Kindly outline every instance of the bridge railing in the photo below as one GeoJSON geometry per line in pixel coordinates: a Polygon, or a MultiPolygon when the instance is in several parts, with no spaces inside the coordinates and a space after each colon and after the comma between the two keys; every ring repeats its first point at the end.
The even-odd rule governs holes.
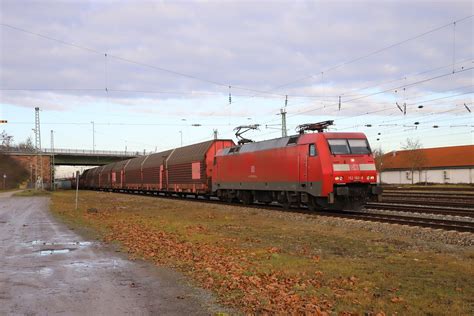
{"type": "Polygon", "coordinates": [[[143,152],[135,151],[121,151],[99,150],[92,150],[70,149],[64,149],[58,148],[53,150],[49,148],[42,149],[43,154],[44,153],[65,154],[70,154],[91,155],[95,155],[118,156],[136,156],[143,155],[143,152]]]}
{"type": "MultiPolygon", "coordinates": [[[[88,155],[93,156],[97,155],[102,156],[119,156],[128,157],[144,155],[144,152],[136,151],[122,151],[100,150],[93,150],[71,149],[66,149],[58,148],[53,150],[49,148],[45,148],[41,150],[41,153],[46,154],[52,154],[50,153],[59,154],[82,155],[88,155]]],[[[33,149],[24,149],[11,147],[9,148],[0,148],[0,152],[17,153],[21,153],[34,154],[37,152],[33,149]]]]}

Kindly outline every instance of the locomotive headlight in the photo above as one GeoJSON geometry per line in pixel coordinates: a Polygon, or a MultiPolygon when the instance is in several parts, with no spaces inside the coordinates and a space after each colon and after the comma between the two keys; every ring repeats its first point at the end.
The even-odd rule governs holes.
{"type": "Polygon", "coordinates": [[[343,176],[336,176],[334,179],[337,181],[343,180],[344,179],[343,176]]]}

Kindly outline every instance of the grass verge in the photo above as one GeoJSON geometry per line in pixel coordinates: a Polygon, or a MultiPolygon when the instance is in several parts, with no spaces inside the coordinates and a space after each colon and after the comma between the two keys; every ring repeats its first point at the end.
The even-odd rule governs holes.
{"type": "Polygon", "coordinates": [[[474,310],[474,285],[473,249],[441,245],[424,244],[405,236],[386,235],[361,229],[325,225],[305,219],[304,215],[155,198],[86,191],[80,192],[79,209],[74,211],[74,192],[63,191],[52,194],[51,211],[71,226],[92,231],[107,242],[117,243],[127,251],[131,258],[141,258],[178,269],[188,275],[199,285],[215,292],[222,303],[238,308],[246,313],[294,313],[354,315],[376,315],[393,314],[470,315],[474,310]]]}
{"type": "Polygon", "coordinates": [[[47,196],[51,195],[51,192],[43,190],[39,190],[27,189],[13,194],[13,196],[18,197],[25,197],[42,196],[47,196]]]}

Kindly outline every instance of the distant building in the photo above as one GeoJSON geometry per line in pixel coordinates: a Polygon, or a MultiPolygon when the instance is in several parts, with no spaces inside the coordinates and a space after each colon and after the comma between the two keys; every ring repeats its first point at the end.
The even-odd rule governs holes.
{"type": "Polygon", "coordinates": [[[467,145],[465,146],[458,146],[409,150],[394,151],[379,157],[378,166],[380,166],[379,181],[383,183],[393,184],[432,183],[447,183],[458,184],[456,183],[470,184],[474,184],[474,145],[467,145]]]}

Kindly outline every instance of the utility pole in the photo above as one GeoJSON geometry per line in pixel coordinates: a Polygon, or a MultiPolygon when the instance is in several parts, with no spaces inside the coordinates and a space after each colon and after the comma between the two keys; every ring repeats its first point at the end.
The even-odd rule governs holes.
{"type": "Polygon", "coordinates": [[[181,147],[183,146],[183,133],[181,129],[179,132],[180,133],[181,147]]]}
{"type": "Polygon", "coordinates": [[[51,164],[50,168],[51,172],[50,176],[51,178],[51,190],[54,191],[55,189],[55,181],[54,176],[55,178],[55,169],[54,144],[54,132],[55,131],[51,130],[51,157],[50,155],[51,164]]]}
{"type": "Polygon", "coordinates": [[[287,113],[285,108],[281,108],[283,109],[280,109],[280,113],[282,118],[282,137],[286,137],[287,136],[286,119],[286,115],[287,113]]]}
{"type": "Polygon", "coordinates": [[[34,182],[33,169],[33,165],[31,161],[30,164],[30,182],[31,180],[30,185],[31,188],[34,182]]]}
{"type": "Polygon", "coordinates": [[[282,137],[286,137],[287,135],[286,118],[286,113],[287,115],[286,109],[288,102],[288,95],[286,95],[285,100],[285,107],[280,109],[280,113],[282,118],[282,137]]]}
{"type": "Polygon", "coordinates": [[[80,177],[79,179],[79,171],[76,171],[75,176],[76,182],[76,186],[75,203],[75,210],[79,209],[78,208],[78,195],[79,181],[80,177]]]}
{"type": "Polygon", "coordinates": [[[93,153],[95,153],[95,125],[94,121],[91,121],[92,127],[92,132],[93,148],[93,153]]]}
{"type": "Polygon", "coordinates": [[[42,161],[41,144],[40,122],[39,110],[40,111],[39,107],[35,107],[35,136],[36,158],[36,170],[35,168],[36,174],[36,189],[43,189],[43,168],[42,164],[43,160],[42,161]],[[38,175],[38,168],[39,170],[39,178],[38,175]]]}
{"type": "Polygon", "coordinates": [[[218,131],[219,130],[215,129],[213,131],[214,140],[217,140],[218,138],[218,131]]]}

